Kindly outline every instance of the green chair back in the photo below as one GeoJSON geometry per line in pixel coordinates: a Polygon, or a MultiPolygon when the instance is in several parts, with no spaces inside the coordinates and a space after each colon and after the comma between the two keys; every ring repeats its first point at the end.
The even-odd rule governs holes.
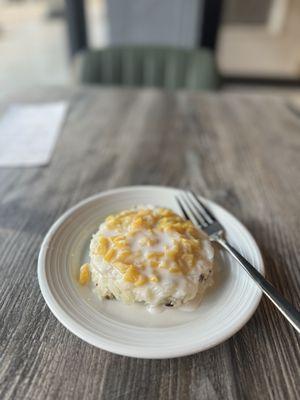
{"type": "Polygon", "coordinates": [[[99,50],[89,50],[82,53],[80,57],[80,62],[77,71],[77,79],[80,83],[91,84],[111,85],[135,87],[155,87],[169,89],[178,89],[182,88],[196,90],[202,89],[213,90],[218,88],[220,82],[213,55],[209,50],[203,48],[194,50],[169,47],[161,47],[124,46],[120,47],[112,47],[99,50]]]}

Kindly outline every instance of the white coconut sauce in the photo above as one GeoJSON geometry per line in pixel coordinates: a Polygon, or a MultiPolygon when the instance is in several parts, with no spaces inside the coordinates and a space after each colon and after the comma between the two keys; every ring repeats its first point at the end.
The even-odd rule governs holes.
{"type": "MultiPolygon", "coordinates": [[[[142,273],[149,279],[146,283],[140,286],[135,286],[126,282],[122,278],[122,274],[109,264],[104,261],[101,257],[95,256],[94,251],[98,244],[98,239],[100,235],[109,237],[121,234],[116,231],[107,229],[104,222],[100,227],[99,231],[94,236],[91,243],[91,252],[90,250],[92,280],[97,286],[95,290],[100,297],[103,295],[103,279],[112,279],[121,292],[130,292],[130,296],[136,302],[144,302],[149,313],[156,314],[161,312],[168,308],[172,308],[165,305],[167,299],[172,299],[175,307],[185,311],[193,311],[199,306],[205,290],[211,283],[211,274],[213,255],[213,249],[208,239],[203,237],[200,244],[202,248],[199,258],[196,263],[192,271],[185,275],[173,273],[166,268],[161,267],[161,263],[166,263],[170,266],[174,262],[163,256],[157,269],[152,268],[147,255],[152,252],[156,252],[165,253],[166,250],[171,250],[174,245],[174,241],[181,235],[175,232],[163,232],[155,230],[151,232],[143,229],[128,240],[131,253],[139,253],[135,259],[134,263],[137,267],[143,265],[142,273]],[[140,245],[144,238],[157,240],[157,243],[150,245],[140,245]],[[159,281],[155,283],[151,282],[149,278],[155,274],[159,276],[159,281]],[[202,281],[199,281],[199,276],[204,277],[202,281]]],[[[128,230],[120,233],[127,234],[128,230]]]]}

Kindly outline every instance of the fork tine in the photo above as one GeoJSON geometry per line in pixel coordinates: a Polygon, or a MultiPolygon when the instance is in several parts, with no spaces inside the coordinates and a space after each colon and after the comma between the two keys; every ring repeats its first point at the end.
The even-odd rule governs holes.
{"type": "Polygon", "coordinates": [[[194,192],[194,191],[189,192],[193,195],[193,197],[197,203],[199,208],[203,211],[202,212],[201,214],[205,213],[211,220],[210,222],[215,222],[216,220],[214,216],[203,203],[194,192]]]}
{"type": "Polygon", "coordinates": [[[187,220],[191,220],[190,219],[183,206],[179,198],[180,197],[175,196],[175,198],[184,216],[187,220]]]}
{"type": "Polygon", "coordinates": [[[193,207],[194,212],[199,216],[200,216],[203,221],[204,224],[207,225],[211,223],[211,221],[209,217],[208,218],[204,211],[197,205],[199,204],[195,204],[193,197],[191,192],[187,192],[186,195],[187,198],[189,202],[191,207],[193,207]]]}
{"type": "Polygon", "coordinates": [[[202,219],[201,221],[198,215],[197,215],[191,207],[190,205],[185,198],[182,197],[180,201],[179,197],[176,197],[176,199],[181,209],[184,213],[184,215],[187,215],[190,220],[192,219],[197,222],[195,223],[203,227],[206,225],[205,222],[204,223],[202,219]],[[189,215],[190,213],[190,217],[189,215]]]}
{"type": "Polygon", "coordinates": [[[193,214],[197,216],[197,218],[201,220],[201,225],[204,226],[208,225],[210,222],[210,221],[206,216],[205,214],[201,212],[198,207],[193,203],[195,202],[191,199],[191,195],[189,192],[185,192],[185,201],[189,208],[193,213],[193,214]]]}

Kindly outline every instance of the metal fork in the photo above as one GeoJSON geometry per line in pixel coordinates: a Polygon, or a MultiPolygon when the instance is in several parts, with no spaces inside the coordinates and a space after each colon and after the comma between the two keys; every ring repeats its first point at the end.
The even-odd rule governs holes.
{"type": "Polygon", "coordinates": [[[284,298],[280,294],[257,270],[257,269],[248,262],[235,248],[228,243],[224,237],[224,229],[222,226],[212,213],[204,204],[195,193],[191,191],[192,192],[183,192],[176,197],[179,206],[185,218],[191,220],[194,224],[199,226],[208,236],[210,240],[216,242],[229,252],[241,265],[262,290],[265,295],[272,301],[279,310],[300,334],[300,312],[284,298]]]}

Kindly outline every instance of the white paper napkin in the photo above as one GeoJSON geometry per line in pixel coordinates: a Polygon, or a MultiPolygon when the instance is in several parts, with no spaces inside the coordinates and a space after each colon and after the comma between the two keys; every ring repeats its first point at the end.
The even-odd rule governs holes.
{"type": "Polygon", "coordinates": [[[49,162],[68,107],[68,103],[64,101],[59,102],[36,104],[18,104],[10,106],[0,120],[0,166],[8,167],[31,166],[45,165],[49,162]]]}

